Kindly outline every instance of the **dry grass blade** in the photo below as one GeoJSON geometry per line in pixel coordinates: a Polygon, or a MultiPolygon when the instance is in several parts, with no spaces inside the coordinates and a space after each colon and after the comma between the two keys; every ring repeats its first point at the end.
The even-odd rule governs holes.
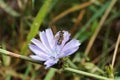
{"type": "Polygon", "coordinates": [[[82,4],[78,5],[68,9],[68,10],[65,11],[61,13],[52,20],[52,23],[55,23],[57,21],[70,13],[74,12],[75,11],[86,7],[92,4],[94,1],[88,1],[90,2],[86,2],[82,4]]]}
{"type": "Polygon", "coordinates": [[[118,37],[115,48],[112,61],[112,67],[113,69],[114,65],[117,53],[118,47],[120,43],[120,32],[118,36],[118,37]]]}
{"type": "Polygon", "coordinates": [[[102,26],[104,23],[112,8],[117,1],[118,0],[112,0],[110,5],[106,11],[101,19],[99,24],[98,27],[98,29],[97,27],[94,33],[89,42],[85,51],[85,55],[88,55],[91,48],[98,34],[102,27],[102,26]]]}
{"type": "Polygon", "coordinates": [[[82,11],[81,10],[76,20],[74,25],[71,29],[70,31],[71,33],[72,36],[76,30],[79,29],[78,26],[81,21],[82,20],[84,15],[86,11],[84,8],[82,11]]]}

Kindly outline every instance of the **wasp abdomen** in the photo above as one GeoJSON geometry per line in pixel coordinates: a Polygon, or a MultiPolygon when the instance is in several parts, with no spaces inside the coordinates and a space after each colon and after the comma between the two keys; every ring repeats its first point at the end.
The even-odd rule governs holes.
{"type": "Polygon", "coordinates": [[[61,45],[62,42],[64,38],[63,36],[64,32],[62,31],[60,31],[58,40],[57,44],[60,45],[61,45]]]}

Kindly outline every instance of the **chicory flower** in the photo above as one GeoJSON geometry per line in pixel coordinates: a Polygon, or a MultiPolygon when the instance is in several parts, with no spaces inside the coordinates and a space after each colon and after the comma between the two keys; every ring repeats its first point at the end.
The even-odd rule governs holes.
{"type": "Polygon", "coordinates": [[[31,40],[33,44],[30,44],[29,47],[33,53],[35,53],[34,55],[30,55],[31,58],[35,60],[42,61],[44,61],[44,65],[46,66],[46,69],[52,66],[58,62],[60,58],[62,58],[70,55],[77,51],[79,48],[80,43],[79,40],[74,39],[70,40],[70,33],[67,31],[60,31],[55,34],[55,36],[54,36],[52,31],[49,27],[49,29],[44,30],[46,31],[39,32],[40,40],[38,40],[34,38],[31,40]],[[63,34],[60,33],[62,32],[63,34]]]}

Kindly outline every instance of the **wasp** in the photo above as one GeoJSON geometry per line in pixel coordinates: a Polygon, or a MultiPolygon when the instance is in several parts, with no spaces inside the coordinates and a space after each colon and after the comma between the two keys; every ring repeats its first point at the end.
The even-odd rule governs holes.
{"type": "Polygon", "coordinates": [[[62,42],[64,38],[63,36],[64,32],[61,30],[60,29],[59,36],[57,44],[60,45],[62,42]]]}

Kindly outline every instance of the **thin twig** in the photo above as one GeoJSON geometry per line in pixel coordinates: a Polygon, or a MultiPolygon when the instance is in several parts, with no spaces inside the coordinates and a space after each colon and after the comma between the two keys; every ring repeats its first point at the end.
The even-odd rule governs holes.
{"type": "Polygon", "coordinates": [[[114,65],[117,53],[118,47],[120,43],[120,32],[118,36],[118,37],[115,48],[112,61],[112,67],[113,69],[114,65]]]}
{"type": "Polygon", "coordinates": [[[112,8],[116,2],[118,0],[112,0],[110,5],[107,9],[100,21],[100,24],[99,22],[98,26],[95,31],[92,37],[91,37],[89,42],[85,51],[85,55],[88,55],[91,48],[98,34],[102,27],[102,26],[104,23],[112,8]]]}

